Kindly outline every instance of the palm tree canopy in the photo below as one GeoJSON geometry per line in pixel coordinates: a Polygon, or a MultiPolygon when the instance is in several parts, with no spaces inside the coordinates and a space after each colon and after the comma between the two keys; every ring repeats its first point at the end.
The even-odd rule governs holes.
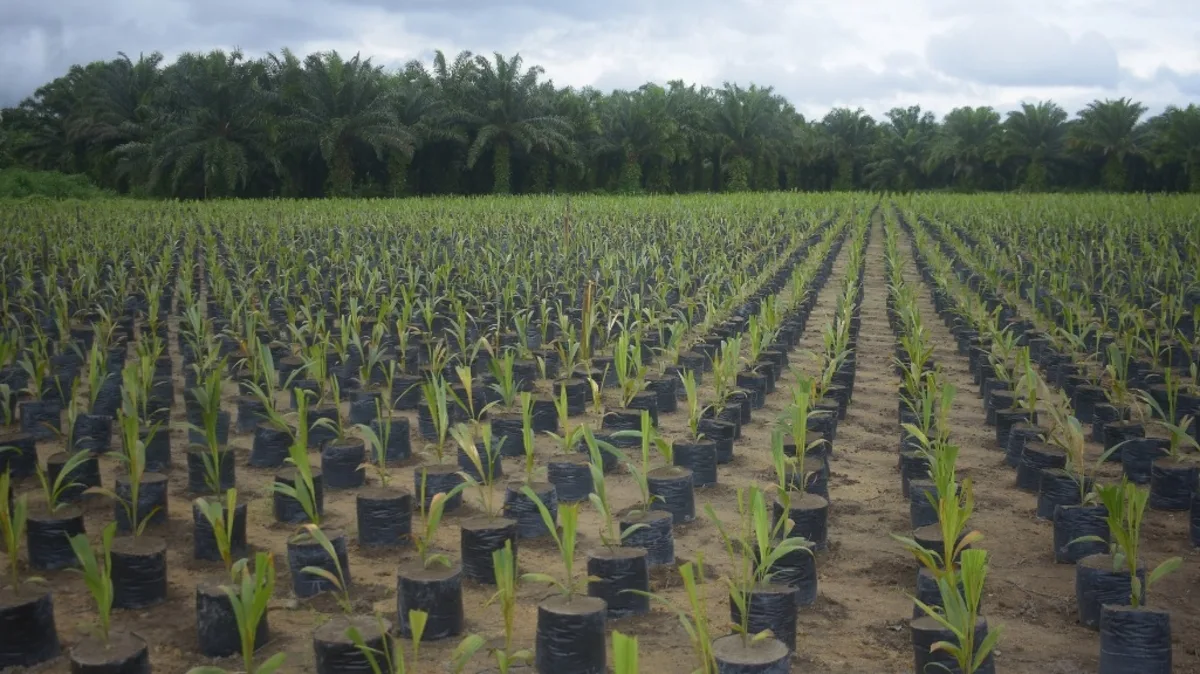
{"type": "Polygon", "coordinates": [[[1058,159],[1064,152],[1068,126],[1067,121],[1068,116],[1065,110],[1051,101],[1043,101],[1035,104],[1023,103],[1020,110],[1009,112],[1003,126],[1003,137],[1006,148],[1010,155],[1026,159],[1058,159]]]}
{"type": "Polygon", "coordinates": [[[246,61],[240,51],[226,52],[215,50],[206,54],[184,54],[165,74],[165,93],[170,103],[165,106],[160,120],[166,130],[153,144],[154,163],[150,172],[150,184],[157,183],[161,176],[169,175],[171,184],[177,189],[187,179],[200,183],[206,191],[220,186],[231,192],[247,184],[253,164],[266,164],[276,167],[272,146],[274,139],[266,105],[268,98],[260,83],[265,70],[262,61],[246,61]]]}
{"type": "Polygon", "coordinates": [[[1079,122],[1073,129],[1075,142],[1085,149],[1099,152],[1104,155],[1114,154],[1121,158],[1130,155],[1140,154],[1146,149],[1145,144],[1148,139],[1139,123],[1146,110],[1145,106],[1125,97],[1118,99],[1108,99],[1091,103],[1078,113],[1079,122]]]}
{"type": "Polygon", "coordinates": [[[475,129],[474,137],[467,154],[467,166],[473,166],[487,149],[496,143],[509,143],[527,153],[535,148],[551,151],[567,151],[572,143],[572,128],[566,119],[555,114],[544,97],[539,96],[538,79],[543,73],[541,66],[532,66],[522,71],[523,61],[519,54],[507,59],[497,52],[492,61],[480,55],[475,58],[475,74],[469,94],[468,121],[475,129]]]}
{"type": "Polygon", "coordinates": [[[299,98],[294,103],[291,114],[285,121],[284,129],[291,142],[311,145],[326,162],[333,162],[337,151],[348,151],[355,145],[366,145],[379,156],[385,148],[411,153],[415,139],[398,120],[390,89],[385,87],[382,69],[357,55],[345,61],[335,51],[310,55],[304,62],[302,83],[299,98]]]}
{"type": "Polygon", "coordinates": [[[1000,141],[1001,137],[1000,114],[988,106],[972,107],[966,106],[956,108],[946,115],[943,124],[932,145],[928,161],[931,170],[942,164],[950,164],[954,176],[966,181],[973,181],[987,162],[996,161],[1001,155],[1000,141]]]}
{"type": "Polygon", "coordinates": [[[1197,105],[1174,107],[1145,120],[1146,106],[1127,98],[1092,101],[1072,118],[1052,101],[1027,102],[1003,116],[990,108],[954,108],[940,120],[917,105],[894,108],[877,121],[860,109],[839,107],[809,120],[769,85],[726,83],[717,89],[676,80],[612,92],[559,86],[517,55],[434,52],[430,57],[387,70],[359,54],[344,57],[333,50],[302,56],[287,50],[247,59],[239,52],[185,53],[169,65],[156,53],[74,65],[16,106],[0,111],[0,166],[85,174],[92,182],[118,192],[167,197],[462,194],[519,191],[646,189],[657,192],[742,189],[1005,189],[1200,190],[1197,105]],[[476,167],[482,158],[492,166],[489,172],[476,167]]]}
{"type": "Polygon", "coordinates": [[[716,93],[717,103],[712,120],[712,127],[724,155],[738,157],[757,157],[764,153],[774,154],[786,137],[780,121],[784,100],[776,95],[771,87],[761,87],[752,84],[746,89],[735,84],[727,83],[716,93]]]}

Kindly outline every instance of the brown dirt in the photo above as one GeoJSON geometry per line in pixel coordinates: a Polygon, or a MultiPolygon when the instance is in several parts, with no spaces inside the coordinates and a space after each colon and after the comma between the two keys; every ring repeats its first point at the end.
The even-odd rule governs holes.
{"type": "MultiPolygon", "coordinates": [[[[846,419],[839,424],[832,462],[829,550],[818,554],[820,595],[815,605],[801,610],[795,671],[830,673],[911,671],[913,659],[907,626],[917,566],[888,535],[908,532],[908,507],[901,495],[896,460],[900,432],[896,418],[898,378],[891,369],[893,338],[886,321],[882,228],[876,226],[869,244],[855,395],[846,419]]],[[[1075,624],[1073,567],[1053,564],[1050,524],[1034,519],[1035,496],[1017,490],[972,386],[966,358],[955,353],[950,335],[938,319],[909,258],[909,277],[921,290],[921,310],[938,343],[936,358],[959,391],[952,414],[954,439],[963,447],[959,467],[977,483],[977,512],[973,523],[987,538],[983,545],[993,554],[984,607],[991,623],[1005,626],[996,665],[1008,674],[1069,674],[1096,671],[1099,635],[1075,624]]],[[[177,673],[208,662],[195,653],[194,586],[217,568],[191,560],[192,527],[183,456],[185,441],[181,376],[177,382],[172,438],[177,463],[170,477],[170,521],[146,532],[168,540],[169,598],[163,606],[114,613],[114,629],[138,634],[148,642],[155,671],[177,673]]],[[[303,602],[291,596],[286,560],[286,539],[294,527],[273,523],[270,485],[276,471],[248,468],[242,458],[237,465],[240,498],[249,504],[249,544],[275,552],[279,574],[270,616],[273,639],[260,653],[288,652],[284,672],[313,672],[312,631],[338,613],[337,604],[325,596],[303,602]]],[[[734,463],[720,467],[720,484],[696,491],[697,521],[675,528],[678,561],[705,559],[707,576],[714,579],[730,567],[714,528],[700,514],[707,503],[727,522],[734,518],[736,488],[770,480],[770,428],[785,407],[793,375],[786,373],[736,445],[734,463]]],[[[1200,615],[1192,596],[1200,576],[1187,536],[1187,514],[1151,512],[1144,528],[1144,557],[1152,563],[1171,555],[1184,555],[1184,568],[1152,588],[1151,602],[1172,612],[1176,673],[1200,673],[1200,645],[1191,638],[1200,628],[1200,615]]],[[[355,492],[328,490],[325,497],[328,526],[348,531],[356,610],[377,610],[394,622],[397,567],[415,558],[413,549],[384,552],[360,550],[354,541],[355,492]]],[[[657,604],[649,615],[609,622],[609,628],[639,637],[643,672],[691,672],[695,658],[676,617],[657,604]]],[[[69,572],[43,573],[54,590],[57,622],[65,650],[87,636],[96,616],[80,575],[69,572]]],[[[843,249],[798,350],[790,354],[793,367],[813,373],[813,361],[804,354],[820,347],[820,330],[844,278],[847,253],[843,249]]],[[[498,608],[485,605],[493,589],[464,580],[465,629],[492,640],[502,634],[498,608]]],[[[527,584],[519,588],[515,643],[518,648],[533,648],[537,603],[552,593],[548,588],[527,584]]],[[[522,541],[519,557],[521,570],[557,573],[562,566],[551,542],[522,541]]],[[[478,495],[468,489],[464,508],[447,516],[436,541],[441,549],[457,558],[458,523],[481,512],[478,495]]],[[[590,505],[583,506],[577,568],[582,572],[584,555],[599,544],[600,523],[590,505]]],[[[727,594],[722,582],[704,585],[716,637],[726,632],[727,594]]],[[[625,509],[639,499],[633,480],[617,471],[607,482],[614,510],[625,509]]],[[[655,569],[652,588],[678,608],[687,604],[677,573],[655,569]]],[[[92,496],[85,506],[87,529],[94,537],[112,517],[112,504],[92,496]]],[[[457,639],[423,645],[423,671],[443,668],[457,639]]],[[[687,428],[683,410],[662,417],[662,431],[681,439],[687,428]]],[[[541,469],[556,449],[547,437],[537,441],[541,469]]],[[[230,443],[243,456],[249,452],[251,435],[235,434],[230,443]]],[[[119,469],[113,458],[104,458],[101,469],[108,486],[119,469]]],[[[58,674],[69,670],[65,656],[36,670],[58,674]]],[[[393,471],[400,486],[410,487],[411,467],[393,471]]],[[[63,448],[58,443],[40,443],[42,459],[63,448]]],[[[507,475],[520,475],[520,461],[505,459],[507,475]]],[[[232,670],[240,668],[235,659],[215,663],[232,670]]],[[[227,409],[233,414],[234,387],[230,384],[227,409]]],[[[600,426],[589,405],[585,422],[600,426]]],[[[496,505],[503,502],[503,484],[496,487],[496,505]]],[[[420,445],[413,413],[414,447],[420,445]]],[[[177,371],[182,367],[172,339],[177,371]]],[[[476,670],[489,666],[480,657],[476,670]]]]}

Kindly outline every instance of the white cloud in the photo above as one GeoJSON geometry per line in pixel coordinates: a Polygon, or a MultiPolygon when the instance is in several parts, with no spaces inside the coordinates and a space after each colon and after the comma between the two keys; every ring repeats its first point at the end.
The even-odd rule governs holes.
{"type": "Polygon", "coordinates": [[[1075,38],[1062,28],[1023,17],[979,17],[971,20],[933,38],[927,44],[926,54],[931,65],[947,75],[970,81],[1007,87],[1051,87],[1056,86],[1111,87],[1116,84],[1119,74],[1117,52],[1104,36],[1094,31],[1088,31],[1075,38]]]}
{"type": "Polygon", "coordinates": [[[596,3],[524,0],[119,0],[99,4],[77,0],[8,0],[0,5],[0,104],[11,104],[76,62],[160,50],[170,58],[182,51],[239,46],[254,56],[286,45],[299,53],[332,48],[376,57],[376,62],[397,65],[440,49],[452,56],[463,48],[484,54],[521,52],[527,64],[540,64],[559,86],[634,87],[648,80],[680,79],[718,87],[725,80],[772,85],[811,118],[836,105],[862,106],[877,116],[893,106],[918,103],[941,114],[958,105],[991,105],[1010,110],[1022,101],[1053,98],[1073,112],[1094,98],[1132,96],[1157,111],[1167,104],[1200,101],[1200,16],[1190,0],[916,0],[905,4],[881,0],[613,0],[596,3]]]}

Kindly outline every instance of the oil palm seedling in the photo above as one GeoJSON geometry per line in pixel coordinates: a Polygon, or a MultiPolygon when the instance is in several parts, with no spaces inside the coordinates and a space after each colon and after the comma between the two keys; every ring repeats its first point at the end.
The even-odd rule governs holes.
{"type": "Polygon", "coordinates": [[[731,532],[721,520],[711,504],[706,505],[706,515],[716,528],[730,561],[730,572],[724,579],[729,595],[731,622],[734,632],[740,639],[740,648],[748,652],[767,639],[776,639],[785,646],[785,653],[794,650],[795,639],[796,593],[793,587],[771,583],[782,561],[793,555],[810,555],[811,551],[805,540],[791,536],[786,518],[772,525],[763,492],[756,487],[738,490],[738,528],[731,532]]]}
{"type": "MultiPolygon", "coordinates": [[[[373,674],[417,674],[421,643],[428,616],[424,611],[410,610],[408,614],[408,623],[411,627],[411,654],[406,657],[402,646],[393,641],[389,643],[385,640],[382,648],[378,648],[368,643],[364,629],[352,624],[346,631],[346,635],[365,658],[373,674]]],[[[375,615],[374,634],[380,637],[388,632],[389,625],[381,616],[375,615]]]]}
{"type": "Polygon", "coordinates": [[[587,578],[578,578],[575,572],[575,553],[577,541],[579,506],[575,504],[565,504],[559,508],[557,524],[553,519],[549,510],[533,491],[525,488],[526,495],[537,507],[559,551],[562,563],[562,576],[557,577],[541,572],[526,573],[521,576],[522,582],[544,583],[557,589],[555,595],[539,604],[535,656],[536,669],[543,671],[551,671],[570,666],[581,672],[603,672],[606,666],[605,632],[607,605],[602,599],[579,594],[587,578]],[[562,647],[550,648],[551,643],[562,647]]]}
{"type": "MultiPolygon", "coordinates": [[[[247,674],[272,674],[280,670],[286,661],[286,653],[277,653],[256,665],[256,652],[262,645],[268,611],[268,606],[273,597],[275,584],[275,568],[273,556],[268,552],[258,552],[252,569],[247,560],[241,560],[233,570],[232,583],[221,587],[228,600],[235,619],[242,663],[242,671],[247,674]]],[[[187,674],[229,674],[223,669],[211,666],[203,666],[191,669],[187,674]]]]}
{"type": "Polygon", "coordinates": [[[507,674],[515,668],[532,664],[534,656],[530,649],[516,649],[514,643],[517,601],[516,591],[518,580],[511,541],[504,547],[493,552],[493,565],[496,590],[487,602],[486,606],[496,605],[499,609],[503,628],[503,635],[500,644],[489,647],[485,639],[477,634],[471,634],[456,647],[451,657],[455,672],[461,672],[469,660],[487,646],[488,655],[494,660],[498,674],[507,674]]]}
{"type": "Polygon", "coordinates": [[[917,600],[918,605],[927,617],[913,622],[914,644],[918,651],[916,664],[919,672],[939,665],[948,670],[970,674],[984,670],[996,649],[1003,632],[1001,626],[989,625],[981,618],[980,609],[988,567],[986,551],[979,549],[963,550],[960,560],[960,570],[954,576],[940,577],[937,581],[941,606],[932,606],[917,600]]]}

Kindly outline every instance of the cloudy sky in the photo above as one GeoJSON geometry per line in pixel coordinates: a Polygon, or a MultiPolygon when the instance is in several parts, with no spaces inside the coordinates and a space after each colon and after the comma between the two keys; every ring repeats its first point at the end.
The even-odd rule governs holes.
{"type": "Polygon", "coordinates": [[[875,115],[897,105],[919,104],[941,113],[959,105],[989,104],[1006,111],[1022,102],[1052,97],[1073,112],[1094,98],[1132,96],[1156,111],[1170,103],[1200,102],[1200,11],[1193,0],[598,0],[91,0],[2,0],[0,8],[0,104],[12,104],[73,63],[158,50],[171,59],[182,51],[239,47],[254,56],[286,46],[299,53],[330,49],[373,56],[380,63],[397,66],[413,58],[428,59],[434,50],[521,53],[528,63],[540,63],[556,84],[616,88],[674,79],[719,86],[724,81],[773,85],[808,116],[821,116],[834,105],[862,106],[875,115]]]}

